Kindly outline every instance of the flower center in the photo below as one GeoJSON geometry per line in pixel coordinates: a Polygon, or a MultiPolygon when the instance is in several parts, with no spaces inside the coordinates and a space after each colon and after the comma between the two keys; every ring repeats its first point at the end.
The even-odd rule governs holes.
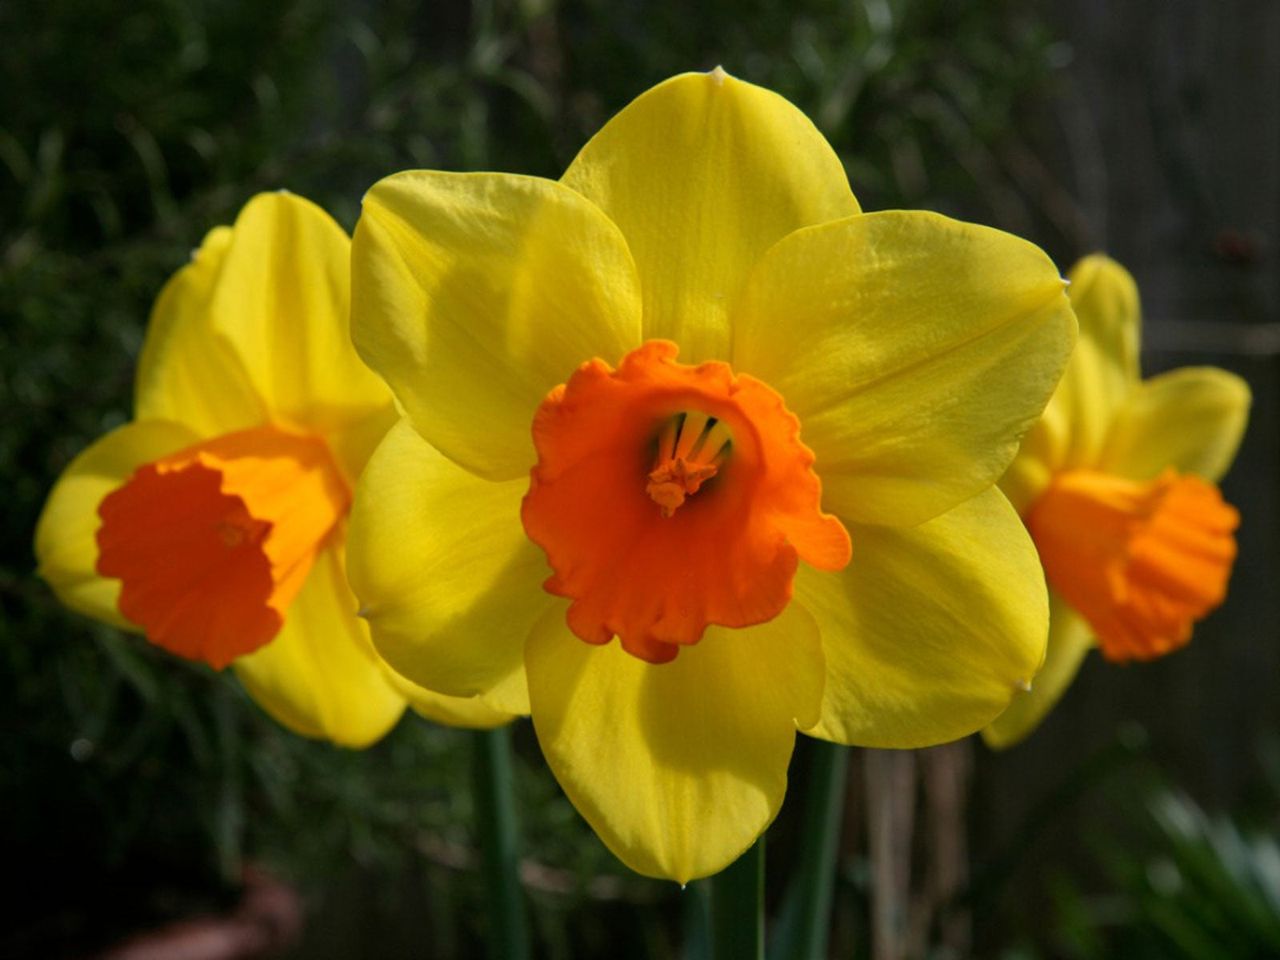
{"type": "Polygon", "coordinates": [[[667,421],[659,434],[657,455],[645,488],[650,498],[661,507],[662,516],[670,518],[688,497],[698,492],[702,485],[717,474],[720,464],[727,455],[731,436],[729,427],[698,409],[681,413],[667,421]]]}
{"type": "Polygon", "coordinates": [[[771,620],[790,602],[792,580],[800,558],[821,569],[840,569],[849,561],[850,541],[841,521],[821,511],[821,483],[812,469],[814,454],[799,441],[799,422],[773,389],[749,376],[736,376],[723,362],[690,366],[676,363],[677,347],[668,341],[649,341],[625,357],[616,370],[598,358],[583,365],[540,405],[532,425],[538,458],[521,511],[526,534],[544,550],[554,573],[544,584],[549,592],[572,599],[566,623],[581,640],[601,645],[616,635],[628,653],[657,664],[675,658],[680,645],[697,643],[708,625],[743,627],[771,620]]]}
{"type": "Polygon", "coordinates": [[[123,616],[144,629],[150,641],[174,653],[220,668],[270,641],[280,629],[286,609],[302,585],[320,546],[349,508],[350,492],[323,439],[262,427],[217,437],[140,467],[123,485],[106,496],[99,506],[97,573],[122,580],[119,607],[123,616]]]}
{"type": "Polygon", "coordinates": [[[1180,475],[1171,469],[1147,484],[1086,470],[1069,471],[1057,476],[1028,513],[1027,524],[1039,551],[1050,585],[1086,618],[1096,633],[1103,653],[1110,660],[1153,659],[1188,643],[1193,624],[1222,602],[1237,549],[1233,534],[1240,520],[1237,511],[1223,501],[1217,487],[1192,475],[1180,475]]]}

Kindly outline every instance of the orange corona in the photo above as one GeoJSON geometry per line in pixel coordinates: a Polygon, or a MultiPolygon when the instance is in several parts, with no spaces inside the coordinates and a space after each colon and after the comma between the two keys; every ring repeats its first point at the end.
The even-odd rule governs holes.
{"type": "Polygon", "coordinates": [[[298,593],[318,551],[350,505],[350,492],[323,439],[263,427],[220,436],[140,467],[99,505],[97,573],[121,580],[119,608],[123,616],[145,629],[149,640],[174,653],[207,662],[219,669],[270,641],[280,629],[288,605],[298,593]]]}
{"type": "Polygon", "coordinates": [[[1195,476],[1181,475],[1170,469],[1151,482],[1139,483],[1095,471],[1079,469],[1059,474],[1032,507],[1026,522],[1041,556],[1048,581],[1094,627],[1104,656],[1113,661],[1153,659],[1188,643],[1192,625],[1223,601],[1236,552],[1234,533],[1240,520],[1236,510],[1224,502],[1215,486],[1195,476]]]}
{"type": "Polygon", "coordinates": [[[838,519],[821,511],[821,483],[812,469],[813,453],[799,441],[800,423],[771,388],[718,362],[692,366],[676,363],[677,347],[668,341],[650,341],[626,356],[616,370],[598,358],[582,366],[541,404],[532,427],[538,458],[521,514],[527,534],[545,551],[554,573],[544,584],[549,592],[572,599],[567,624],[581,640],[600,645],[617,635],[626,651],[654,664],[672,660],[682,645],[697,643],[710,623],[738,628],[771,620],[788,604],[799,559],[826,571],[846,566],[851,550],[848,533],[838,519]]]}

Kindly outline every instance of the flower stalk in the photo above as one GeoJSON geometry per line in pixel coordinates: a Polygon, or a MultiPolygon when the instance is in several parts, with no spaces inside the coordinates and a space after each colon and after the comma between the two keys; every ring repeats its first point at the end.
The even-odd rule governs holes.
{"type": "Polygon", "coordinates": [[[509,725],[492,729],[472,731],[473,800],[475,807],[475,826],[481,851],[482,867],[490,912],[489,955],[495,960],[528,960],[530,954],[527,922],[519,873],[518,831],[514,806],[510,732],[509,725]]]}
{"type": "Polygon", "coordinates": [[[712,960],[764,960],[764,839],[763,834],[744,854],[722,871],[711,878],[711,910],[712,960]]]}
{"type": "Polygon", "coordinates": [[[771,956],[786,960],[806,960],[827,955],[836,867],[845,802],[849,747],[815,739],[811,744],[812,760],[804,809],[804,830],[802,834],[798,870],[787,892],[778,927],[771,945],[771,956]]]}

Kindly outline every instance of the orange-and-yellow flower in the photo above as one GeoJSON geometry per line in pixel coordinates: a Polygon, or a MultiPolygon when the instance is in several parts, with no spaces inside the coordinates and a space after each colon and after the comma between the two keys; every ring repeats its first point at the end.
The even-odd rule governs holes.
{"type": "Polygon", "coordinates": [[[388,381],[406,415],[376,450],[356,492],[348,571],[381,655],[416,683],[456,696],[479,695],[512,714],[530,712],[544,753],[566,793],[612,850],[636,871],[683,881],[718,871],[754,841],[780,807],[796,729],[837,742],[904,747],[946,741],[985,726],[1041,665],[1048,607],[1037,555],[1016,514],[994,486],[1052,391],[1070,353],[1075,325],[1058,272],[1039,249],[1008,234],[921,212],[861,213],[838,159],[808,119],[780,97],[716,71],[678,76],[643,94],[586,144],[561,181],[500,174],[400,173],[369,191],[353,243],[353,337],[363,357],[388,381]]]}
{"type": "Polygon", "coordinates": [[[1251,394],[1242,379],[1215,367],[1182,368],[1142,381],[1139,372],[1139,298],[1134,280],[1122,266],[1104,256],[1094,254],[1073,267],[1069,295],[1080,322],[1080,340],[1061,383],[1000,485],[1021,513],[1041,555],[1050,589],[1051,629],[1046,663],[1029,690],[983,732],[988,743],[999,748],[1018,742],[1039,724],[1074,678],[1086,653],[1096,645],[1108,660],[1122,662],[1157,658],[1188,643],[1195,622],[1223,602],[1235,554],[1236,510],[1224,502],[1215,483],[1232,463],[1246,424],[1251,394]]]}
{"type": "Polygon", "coordinates": [[[230,664],[250,694],[273,717],[296,732],[352,746],[368,745],[394,726],[408,701],[427,716],[464,725],[491,726],[510,718],[477,701],[457,700],[415,688],[381,664],[369,641],[344,574],[345,526],[355,479],[396,416],[388,389],[360,362],[348,338],[350,238],[321,209],[296,196],[278,192],[251,199],[232,227],[218,227],[162,290],[151,317],[135,383],[135,419],[98,440],[73,461],[53,489],[38,524],[35,545],[40,574],[71,609],[145,635],[157,646],[220,669],[230,664]]]}

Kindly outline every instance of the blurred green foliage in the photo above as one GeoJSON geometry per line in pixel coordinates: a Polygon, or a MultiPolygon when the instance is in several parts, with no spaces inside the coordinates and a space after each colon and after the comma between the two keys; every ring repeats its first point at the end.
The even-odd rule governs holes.
{"type": "MultiPolygon", "coordinates": [[[[586,138],[635,94],[678,71],[715,66],[780,91],[814,118],[842,157],[865,208],[911,205],[947,210],[1053,240],[1062,225],[1051,177],[1029,148],[1064,56],[1034,7],[1008,0],[961,4],[940,0],[818,0],[685,3],[681,0],[475,0],[253,3],[248,0],[7,0],[0,12],[0,200],[0,455],[7,506],[0,518],[0,802],[6,815],[3,861],[29,881],[4,901],[0,955],[66,957],[175,916],[230,903],[245,862],[261,863],[300,886],[313,909],[300,957],[393,957],[474,955],[485,911],[471,857],[466,735],[408,718],[377,748],[354,754],[287,735],[256,710],[231,679],[162,655],[134,639],[64,612],[32,574],[31,532],[53,479],[82,447],[129,416],[132,373],[152,298],[210,227],[228,222],[255,191],[285,187],[318,201],[350,228],[364,190],[379,177],[403,168],[500,169],[556,177],[586,138]]],[[[533,873],[534,920],[543,955],[680,956],[681,909],[697,919],[697,897],[626,874],[592,837],[544,770],[527,724],[517,727],[518,785],[533,873]]]]}
{"type": "Polygon", "coordinates": [[[1280,791],[1274,794],[1267,816],[1246,825],[1225,816],[1209,816],[1191,798],[1166,784],[1116,799],[1117,820],[1091,841],[1107,881],[1106,894],[1086,893],[1076,880],[1061,875],[1052,883],[1057,917],[1054,955],[1079,960],[1125,957],[1134,960],[1262,960],[1280,955],[1280,824],[1275,810],[1280,809],[1280,791]]]}

